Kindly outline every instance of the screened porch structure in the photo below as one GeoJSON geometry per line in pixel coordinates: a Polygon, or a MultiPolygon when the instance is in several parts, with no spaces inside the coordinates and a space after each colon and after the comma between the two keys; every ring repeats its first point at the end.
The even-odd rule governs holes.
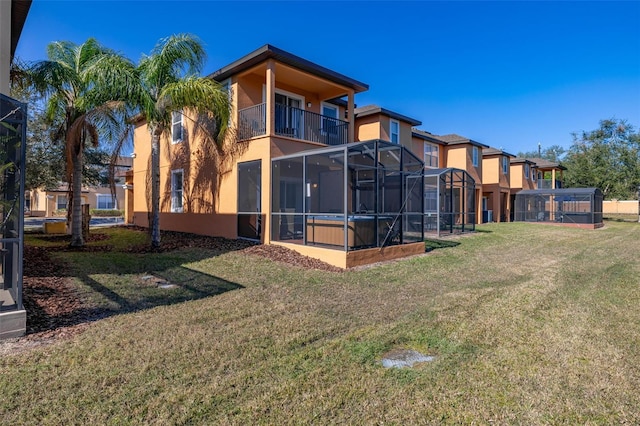
{"type": "Polygon", "coordinates": [[[23,303],[22,295],[23,273],[23,238],[25,197],[24,199],[27,105],[0,94],[0,165],[2,172],[0,176],[0,214],[2,219],[0,226],[0,339],[21,336],[26,332],[26,314],[23,303]]]}
{"type": "Polygon", "coordinates": [[[562,189],[549,189],[523,190],[517,193],[515,199],[515,221],[538,222],[547,222],[567,224],[577,224],[597,225],[602,224],[603,216],[602,212],[603,202],[603,193],[597,188],[564,188],[562,189]]]}
{"type": "Polygon", "coordinates": [[[439,238],[440,234],[450,234],[474,231],[476,220],[476,201],[475,180],[464,170],[453,168],[445,168],[441,169],[425,169],[424,176],[424,195],[425,199],[424,216],[424,228],[426,234],[436,234],[439,238]]]}
{"type": "Polygon", "coordinates": [[[301,245],[335,249],[347,252],[363,249],[413,243],[423,241],[423,163],[407,149],[399,145],[379,140],[373,140],[300,152],[296,154],[272,159],[271,204],[271,240],[301,245]]]}

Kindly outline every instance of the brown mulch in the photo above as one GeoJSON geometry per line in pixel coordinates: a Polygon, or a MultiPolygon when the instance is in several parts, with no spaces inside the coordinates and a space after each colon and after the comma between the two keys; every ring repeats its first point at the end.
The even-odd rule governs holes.
{"type": "MultiPolygon", "coordinates": [[[[46,237],[48,242],[60,243],[50,247],[24,246],[23,304],[27,313],[27,335],[21,338],[3,342],[0,346],[0,353],[16,353],[31,347],[51,343],[64,338],[72,337],[84,331],[92,321],[110,315],[108,311],[101,311],[87,304],[80,298],[71,282],[68,265],[53,260],[49,253],[59,251],[108,252],[113,250],[113,246],[108,244],[78,248],[69,247],[70,236],[66,235],[46,237]]],[[[221,252],[240,251],[249,255],[262,257],[307,269],[316,269],[331,272],[342,272],[343,270],[316,259],[302,255],[285,247],[273,245],[263,245],[243,240],[234,240],[174,232],[162,232],[162,246],[158,249],[152,249],[149,245],[129,247],[127,251],[133,253],[165,252],[187,247],[201,247],[221,252]]],[[[108,241],[108,234],[92,233],[87,242],[108,241]]],[[[147,232],[145,228],[138,229],[147,232]]]]}

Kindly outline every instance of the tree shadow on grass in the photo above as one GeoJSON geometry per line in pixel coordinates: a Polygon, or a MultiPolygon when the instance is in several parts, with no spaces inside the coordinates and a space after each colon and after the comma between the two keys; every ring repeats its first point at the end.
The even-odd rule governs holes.
{"type": "Polygon", "coordinates": [[[29,334],[56,330],[94,321],[111,316],[220,295],[228,291],[244,288],[240,285],[217,276],[197,271],[184,266],[188,263],[214,257],[247,247],[249,243],[220,239],[201,240],[195,248],[191,236],[185,234],[185,248],[175,244],[171,248],[158,253],[140,253],[114,249],[108,238],[101,239],[100,244],[79,252],[69,252],[65,246],[45,247],[26,246],[25,253],[24,305],[27,311],[27,329],[29,334]]]}
{"type": "Polygon", "coordinates": [[[443,240],[429,239],[425,239],[425,251],[428,252],[438,249],[446,248],[455,247],[461,244],[460,242],[454,241],[443,240]]]}

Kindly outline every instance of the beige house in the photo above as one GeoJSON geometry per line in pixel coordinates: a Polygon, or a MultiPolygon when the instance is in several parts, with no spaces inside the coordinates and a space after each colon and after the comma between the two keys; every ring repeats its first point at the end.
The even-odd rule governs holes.
{"type": "MultiPolygon", "coordinates": [[[[82,204],[88,204],[91,210],[125,210],[126,204],[125,200],[126,184],[125,174],[132,169],[133,159],[129,157],[119,157],[114,176],[115,194],[113,194],[110,185],[90,186],[83,186],[81,196],[82,204]]],[[[42,188],[29,191],[25,191],[25,214],[35,217],[47,217],[65,215],[68,206],[69,196],[68,186],[62,184],[55,188],[42,188]]],[[[108,166],[104,164],[105,172],[108,166]]]]}

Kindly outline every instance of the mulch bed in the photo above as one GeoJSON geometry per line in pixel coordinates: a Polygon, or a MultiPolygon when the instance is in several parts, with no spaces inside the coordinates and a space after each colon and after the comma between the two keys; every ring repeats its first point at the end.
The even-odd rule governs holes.
{"type": "MultiPolygon", "coordinates": [[[[39,247],[25,246],[24,253],[23,301],[27,314],[27,335],[4,346],[4,352],[17,352],[26,348],[55,341],[59,339],[74,336],[84,331],[90,322],[108,315],[106,311],[102,313],[93,306],[88,306],[77,294],[75,288],[71,283],[69,266],[53,260],[49,253],[60,251],[108,252],[113,250],[113,246],[108,244],[108,234],[92,233],[87,242],[104,241],[105,244],[75,248],[69,247],[70,235],[47,236],[47,241],[57,243],[50,247],[39,247]]],[[[162,232],[162,246],[156,250],[147,245],[130,247],[125,251],[133,253],[167,252],[187,247],[201,247],[221,252],[240,251],[249,255],[261,257],[307,269],[316,269],[332,272],[342,272],[342,270],[319,260],[304,256],[285,247],[272,245],[262,245],[243,240],[235,240],[174,232],[162,232]]],[[[133,228],[146,232],[145,228],[133,228]]]]}

